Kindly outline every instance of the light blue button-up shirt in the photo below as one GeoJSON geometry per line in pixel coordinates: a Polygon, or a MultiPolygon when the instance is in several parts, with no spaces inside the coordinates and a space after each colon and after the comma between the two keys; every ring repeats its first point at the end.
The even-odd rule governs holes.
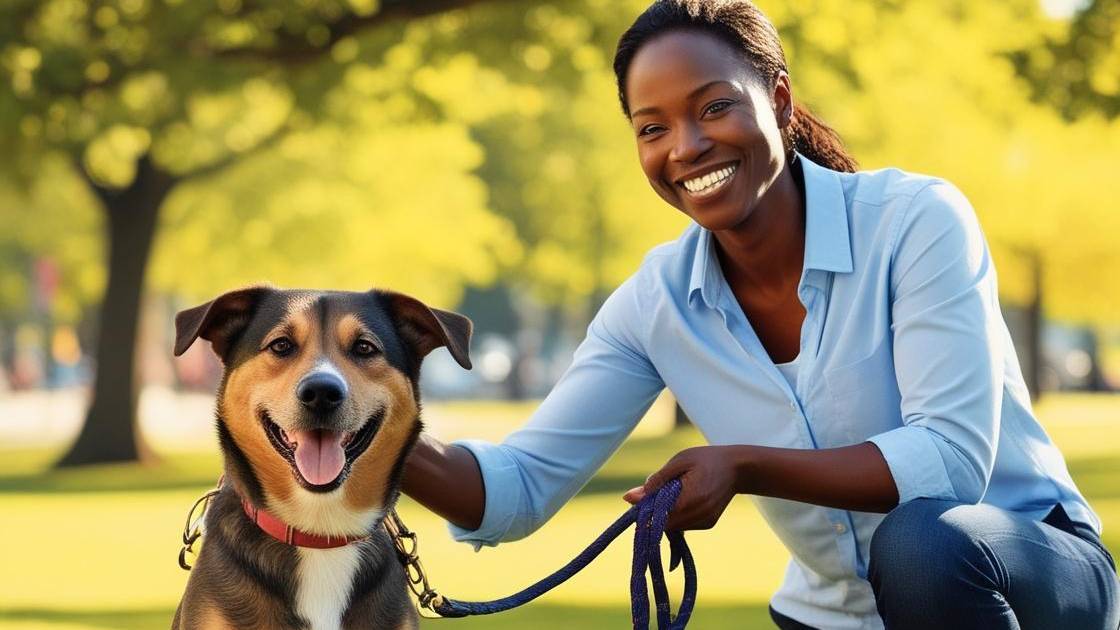
{"type": "MultiPolygon", "coordinates": [[[[569,369],[525,425],[499,445],[476,441],[460,442],[478,459],[486,490],[485,516],[479,530],[451,529],[457,539],[484,546],[521,538],[535,530],[575,494],[626,438],[663,387],[668,387],[711,445],[746,444],[805,449],[839,447],[871,441],[880,449],[894,477],[901,503],[921,497],[990,504],[1041,519],[1059,502],[1072,518],[1100,529],[1099,521],[1073,483],[1062,456],[1033,416],[1027,391],[998,302],[995,270],[975,213],[963,194],[945,181],[889,169],[851,174],[831,171],[801,157],[806,191],[806,254],[797,294],[805,308],[794,389],[770,359],[723,278],[711,233],[693,224],[678,240],[652,249],[637,272],[612,294],[595,318],[569,369]]],[[[784,581],[770,604],[785,615],[821,628],[882,628],[866,575],[870,538],[884,515],[835,509],[780,499],[754,496],[755,503],[792,555],[784,581]]],[[[649,462],[651,472],[664,462],[649,462]]]]}

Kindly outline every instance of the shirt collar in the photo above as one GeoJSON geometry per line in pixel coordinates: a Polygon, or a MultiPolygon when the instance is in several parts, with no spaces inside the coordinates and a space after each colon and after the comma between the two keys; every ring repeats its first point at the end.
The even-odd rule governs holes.
{"type": "MultiPolygon", "coordinates": [[[[839,173],[816,164],[804,156],[796,155],[802,167],[806,193],[806,234],[804,272],[811,269],[849,274],[853,269],[847,207],[839,173]]],[[[713,309],[718,302],[721,275],[711,232],[695,225],[697,232],[689,286],[689,303],[694,304],[695,295],[699,295],[706,306],[713,309]]]]}
{"type": "Polygon", "coordinates": [[[806,193],[806,223],[805,268],[842,273],[851,273],[853,269],[847,205],[839,173],[816,164],[804,156],[798,155],[804,176],[806,193]]]}
{"type": "Polygon", "coordinates": [[[713,244],[713,238],[711,232],[695,224],[692,228],[696,230],[696,244],[690,277],[689,304],[695,306],[695,298],[698,294],[708,308],[714,308],[718,301],[721,271],[713,244]]]}

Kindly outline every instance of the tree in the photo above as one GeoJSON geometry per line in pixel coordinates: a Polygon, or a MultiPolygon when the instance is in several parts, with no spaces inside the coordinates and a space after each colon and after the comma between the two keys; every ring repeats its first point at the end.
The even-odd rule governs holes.
{"type": "Polygon", "coordinates": [[[1098,113],[1112,119],[1120,115],[1120,47],[1115,43],[1120,35],[1120,0],[1092,0],[1039,46],[1011,51],[1008,55],[1019,75],[1028,80],[1033,100],[1051,106],[1069,121],[1075,121],[1089,114],[1098,113]]]}
{"type": "MultiPolygon", "coordinates": [[[[1111,44],[1116,0],[1097,0],[1089,10],[1069,21],[1047,19],[1035,0],[1000,3],[815,0],[800,3],[759,2],[779,28],[790,61],[795,94],[837,128],[865,168],[891,166],[943,176],[963,189],[976,207],[997,258],[1004,301],[1053,317],[1100,323],[1120,320],[1120,298],[1085,270],[1120,274],[1110,235],[1116,233],[1116,179],[1109,174],[1120,139],[1120,125],[1092,115],[1070,120],[1031,98],[1034,93],[1014,62],[1018,51],[1081,50],[1080,38],[1094,33],[1093,85],[1108,90],[1118,48],[1111,44]]],[[[636,268],[642,254],[659,241],[674,237],[686,223],[651,193],[634,159],[632,134],[616,105],[610,61],[615,40],[646,2],[607,3],[589,1],[542,5],[510,20],[498,5],[465,13],[466,30],[454,36],[489,44],[471,48],[483,64],[538,90],[539,98],[527,99],[521,110],[473,124],[488,156],[480,172],[490,184],[496,209],[514,221],[528,251],[509,281],[529,284],[540,296],[563,305],[579,297],[592,305],[636,268]],[[489,27],[507,35],[499,41],[478,36],[489,27]]],[[[1038,338],[1024,350],[1029,368],[1040,366],[1038,338]]],[[[452,117],[463,94],[452,90],[445,101],[452,117]]],[[[579,310],[585,319],[595,308],[579,310]]]]}
{"type": "MultiPolygon", "coordinates": [[[[632,131],[618,112],[610,63],[616,37],[647,4],[644,0],[571,0],[561,3],[381,2],[312,0],[263,4],[237,0],[118,0],[89,4],[77,0],[21,1],[0,8],[0,63],[13,91],[0,93],[0,140],[13,149],[7,163],[21,177],[40,182],[39,165],[61,160],[87,192],[73,195],[75,207],[104,203],[107,227],[143,218],[122,199],[163,200],[147,231],[160,230],[149,283],[158,290],[199,299],[231,285],[268,277],[288,283],[360,286],[374,267],[384,283],[452,300],[463,283],[485,284],[498,276],[571,313],[571,320],[584,322],[605,294],[634,270],[647,249],[678,234],[687,221],[651,193],[634,158],[632,131]],[[111,222],[112,203],[128,221],[111,222]],[[400,265],[409,255],[424,265],[400,265]]],[[[1050,316],[1114,323],[1120,315],[1115,290],[1098,282],[1099,274],[1115,274],[1112,157],[1120,141],[1117,123],[1102,116],[1064,117],[1037,97],[1015,55],[1066,41],[1081,22],[1047,20],[1033,0],[999,3],[814,0],[804,3],[760,2],[780,29],[791,63],[795,94],[837,128],[866,168],[893,165],[946,177],[962,188],[976,206],[1000,267],[1002,296],[1011,303],[1043,305],[1050,316]]],[[[138,294],[144,266],[111,268],[102,323],[133,331],[129,316],[111,310],[138,294]]],[[[111,418],[133,418],[123,364],[101,368],[112,375],[115,411],[90,410],[91,433],[111,418]]],[[[41,242],[24,251],[66,251],[46,233],[41,242]]],[[[130,346],[100,347],[98,356],[132,357],[130,346]]],[[[138,235],[127,252],[152,247],[138,235]]]]}
{"type": "MultiPolygon", "coordinates": [[[[350,76],[351,70],[379,57],[400,35],[381,27],[470,5],[473,0],[363,0],[257,4],[231,0],[192,2],[25,0],[6,4],[0,11],[3,68],[12,90],[0,94],[0,138],[19,155],[18,172],[34,172],[41,163],[61,155],[84,180],[103,213],[108,256],[106,288],[101,303],[97,345],[98,371],[91,407],[79,438],[59,464],[68,465],[143,458],[147,452],[136,428],[137,389],[134,372],[135,343],[143,281],[162,206],[182,186],[215,177],[228,168],[306,137],[327,97],[350,76]]],[[[468,209],[484,214],[478,183],[468,209]]],[[[501,240],[500,226],[491,225],[489,241],[501,240]]],[[[422,178],[404,179],[405,183],[424,183],[422,178]]],[[[470,152],[461,141],[457,153],[470,152]]],[[[460,164],[460,175],[471,168],[460,164]]]]}
{"type": "MultiPolygon", "coordinates": [[[[1050,42],[1081,22],[1047,20],[1034,0],[999,3],[854,3],[822,0],[775,9],[774,15],[791,49],[795,90],[839,129],[865,168],[895,166],[948,178],[965,192],[976,209],[994,253],[1000,275],[1000,293],[1006,303],[1022,305],[1029,313],[1096,324],[1120,321],[1117,291],[1097,279],[1120,273],[1120,261],[1110,240],[1120,226],[1113,210],[1118,191],[1114,155],[1120,143],[1120,124],[1093,114],[1069,121],[1047,104],[1032,102],[1032,88],[1016,70],[1014,51],[1045,51],[1050,42]]],[[[1032,372],[1040,369],[1039,321],[1027,347],[1021,349],[1032,372]]],[[[1102,60],[1114,57],[1115,46],[1102,48],[1102,60]]],[[[1038,383],[1037,375],[1027,374],[1028,382],[1038,383]]]]}

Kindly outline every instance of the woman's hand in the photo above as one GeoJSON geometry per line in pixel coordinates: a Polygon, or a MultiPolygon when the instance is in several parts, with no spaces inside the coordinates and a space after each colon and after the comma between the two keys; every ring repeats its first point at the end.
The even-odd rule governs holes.
{"type": "Polygon", "coordinates": [[[644,485],[628,490],[622,498],[631,504],[635,504],[648,494],[656,492],[660,487],[675,477],[680,477],[682,490],[669,516],[666,526],[667,530],[681,530],[710,529],[714,526],[733,497],[738,493],[741,447],[733,446],[701,446],[683,450],[668,461],[661,469],[649,476],[644,485]]]}

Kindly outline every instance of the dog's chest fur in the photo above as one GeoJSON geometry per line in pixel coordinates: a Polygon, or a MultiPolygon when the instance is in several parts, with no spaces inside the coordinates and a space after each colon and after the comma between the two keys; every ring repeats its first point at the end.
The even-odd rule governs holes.
{"type": "Polygon", "coordinates": [[[361,561],[361,554],[357,544],[330,549],[318,549],[302,548],[298,550],[299,560],[296,606],[297,613],[310,623],[310,630],[340,630],[341,621],[350,601],[353,582],[361,561]]]}

